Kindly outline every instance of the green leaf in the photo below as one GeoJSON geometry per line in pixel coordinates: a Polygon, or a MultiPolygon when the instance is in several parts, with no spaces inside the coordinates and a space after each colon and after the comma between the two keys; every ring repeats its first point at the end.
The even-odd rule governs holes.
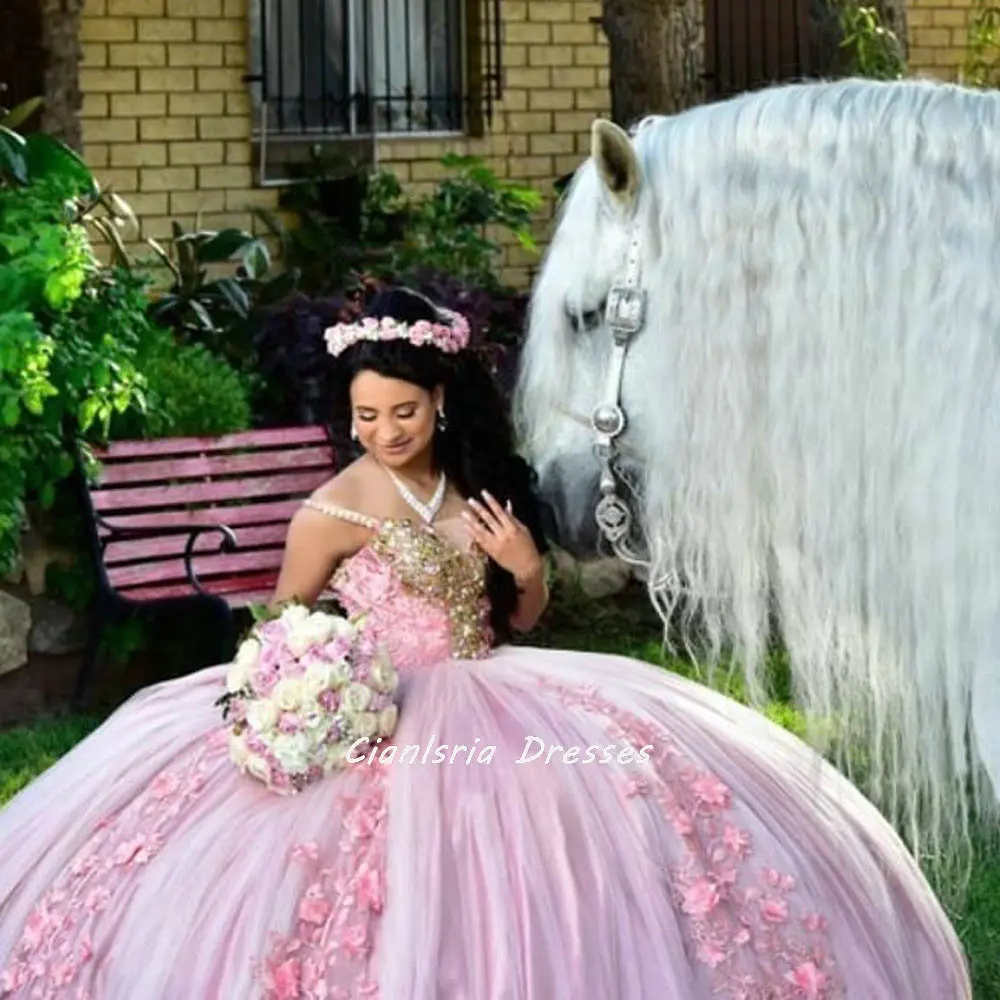
{"type": "Polygon", "coordinates": [[[250,306],[250,301],[248,296],[237,280],[233,278],[223,278],[208,286],[204,290],[217,290],[233,311],[243,318],[249,314],[250,306]]]}
{"type": "Polygon", "coordinates": [[[29,180],[26,161],[24,155],[24,139],[13,131],[0,127],[0,175],[6,174],[12,177],[21,184],[27,184],[29,180]]]}
{"type": "Polygon", "coordinates": [[[30,177],[57,177],[72,185],[77,191],[97,195],[98,188],[92,173],[80,156],[66,145],[50,135],[43,133],[33,133],[26,138],[25,157],[30,177]]]}
{"type": "Polygon", "coordinates": [[[532,234],[526,230],[518,230],[515,234],[518,244],[523,248],[530,251],[537,252],[538,248],[537,242],[532,234]]]}
{"type": "Polygon", "coordinates": [[[192,298],[187,301],[187,305],[195,315],[198,322],[201,327],[208,332],[212,332],[216,329],[210,314],[204,306],[197,300],[192,298]]]}
{"type": "Polygon", "coordinates": [[[35,97],[26,100],[9,111],[0,121],[0,126],[13,130],[17,129],[35,113],[44,103],[44,97],[35,97]]]}
{"type": "Polygon", "coordinates": [[[81,431],[86,431],[90,427],[94,420],[101,405],[100,399],[95,396],[88,396],[82,402],[79,408],[78,417],[81,431]]]}
{"type": "Polygon", "coordinates": [[[259,240],[255,240],[244,249],[242,260],[248,276],[251,280],[259,281],[267,274],[271,265],[270,255],[265,244],[259,240]]]}
{"type": "Polygon", "coordinates": [[[18,424],[20,416],[20,403],[17,395],[8,395],[4,399],[0,412],[0,416],[5,426],[10,427],[14,427],[18,424]]]}
{"type": "Polygon", "coordinates": [[[253,237],[239,229],[226,229],[217,233],[197,248],[196,255],[198,262],[202,264],[220,263],[229,260],[248,243],[253,241],[253,237]]]}

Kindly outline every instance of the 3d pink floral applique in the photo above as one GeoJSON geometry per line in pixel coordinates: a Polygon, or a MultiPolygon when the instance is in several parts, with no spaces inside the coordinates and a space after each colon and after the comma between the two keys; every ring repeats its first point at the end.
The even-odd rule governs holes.
{"type": "Polygon", "coordinates": [[[683,853],[668,868],[665,888],[688,921],[695,958],[712,972],[713,995],[734,1000],[838,1000],[843,996],[824,937],[828,924],[820,914],[808,913],[795,918],[791,895],[796,891],[797,879],[770,866],[752,869],[753,845],[751,834],[736,822],[732,791],[718,776],[694,765],[667,733],[601,697],[595,688],[573,688],[544,680],[539,683],[567,705],[598,717],[610,740],[625,740],[635,748],[650,745],[655,748],[641,778],[625,770],[626,799],[642,781],[643,801],[656,802],[677,836],[683,853]]]}
{"type": "Polygon", "coordinates": [[[90,996],[85,980],[93,959],[93,943],[96,927],[117,893],[158,855],[187,810],[205,788],[205,775],[211,755],[223,752],[214,731],[186,760],[154,777],[139,796],[118,814],[102,817],[88,840],[27,918],[20,938],[0,976],[0,996],[31,987],[35,996],[46,997],[75,986],[74,999],[90,996]]]}
{"type": "Polygon", "coordinates": [[[257,972],[265,1000],[377,1000],[377,985],[370,967],[377,921],[383,911],[386,817],[386,770],[377,765],[360,769],[361,786],[355,795],[345,798],[340,842],[330,858],[321,858],[314,842],[292,846],[291,859],[308,870],[310,879],[298,903],[296,928],[289,934],[272,934],[270,950],[257,972]]]}

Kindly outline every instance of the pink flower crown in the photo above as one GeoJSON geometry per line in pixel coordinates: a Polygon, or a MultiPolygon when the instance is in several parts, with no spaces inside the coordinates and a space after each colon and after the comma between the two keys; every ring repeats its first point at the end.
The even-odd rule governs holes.
{"type": "Polygon", "coordinates": [[[470,339],[470,327],[468,322],[461,314],[439,308],[438,313],[451,322],[433,322],[422,320],[411,324],[386,317],[380,319],[369,317],[353,323],[341,323],[327,329],[324,334],[329,353],[335,357],[360,341],[382,341],[405,340],[417,347],[430,345],[446,353],[455,353],[468,346],[470,339]]]}

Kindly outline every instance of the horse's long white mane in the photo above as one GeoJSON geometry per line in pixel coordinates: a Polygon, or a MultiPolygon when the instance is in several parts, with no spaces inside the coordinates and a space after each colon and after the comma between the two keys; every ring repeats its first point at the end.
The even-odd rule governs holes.
{"type": "MultiPolygon", "coordinates": [[[[645,462],[640,512],[650,547],[652,594],[667,617],[677,594],[657,580],[684,579],[715,654],[731,642],[757,695],[774,610],[791,660],[796,697],[811,716],[833,720],[862,753],[866,789],[910,835],[960,832],[981,764],[1000,786],[1000,96],[929,83],[850,82],[782,87],[646,123],[633,138],[641,175],[638,215],[651,313],[628,358],[623,400],[632,422],[626,441],[645,462]]],[[[517,405],[526,445],[541,471],[587,450],[587,432],[564,417],[559,407],[588,414],[597,400],[609,331],[575,335],[562,317],[563,307],[592,308],[623,266],[624,227],[608,217],[606,191],[589,163],[568,198],[535,293],[517,405]]],[[[580,489],[594,467],[577,462],[580,489]]]]}

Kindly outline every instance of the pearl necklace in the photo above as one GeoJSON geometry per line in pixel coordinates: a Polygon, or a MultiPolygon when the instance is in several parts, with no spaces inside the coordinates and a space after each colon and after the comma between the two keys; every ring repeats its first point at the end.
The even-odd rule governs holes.
{"type": "Polygon", "coordinates": [[[432,524],[440,511],[445,498],[447,484],[446,475],[442,472],[433,496],[426,504],[417,498],[407,485],[390,470],[386,469],[388,475],[396,487],[403,500],[428,524],[432,524]]]}

